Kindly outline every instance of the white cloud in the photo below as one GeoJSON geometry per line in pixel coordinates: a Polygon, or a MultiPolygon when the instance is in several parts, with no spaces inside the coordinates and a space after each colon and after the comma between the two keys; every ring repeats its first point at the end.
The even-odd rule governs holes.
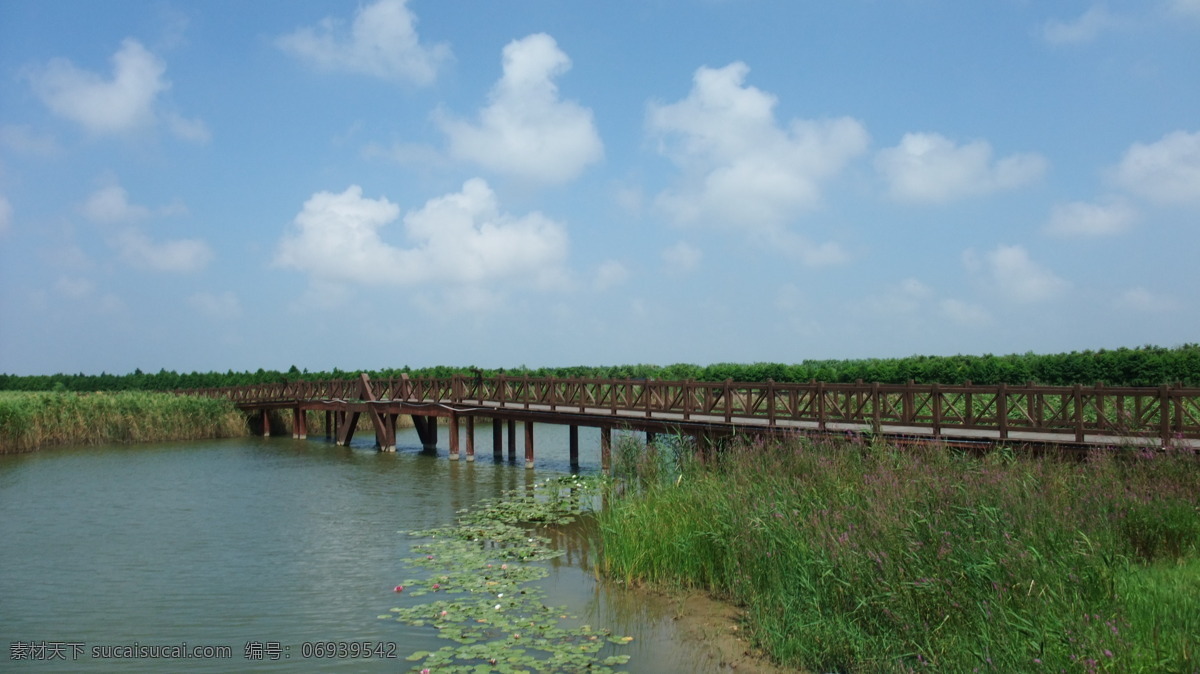
{"type": "Polygon", "coordinates": [[[399,218],[400,208],[386,199],[363,198],[361,187],[352,186],[340,194],[321,192],[314,194],[295,218],[295,229],[283,237],[275,263],[280,266],[298,269],[325,283],[410,286],[426,284],[485,284],[503,281],[545,288],[565,283],[564,264],[568,250],[565,227],[536,212],[518,218],[501,212],[495,194],[484,180],[476,178],[465,182],[461,191],[427,201],[422,209],[408,213],[403,219],[404,231],[413,247],[403,248],[387,243],[380,234],[382,229],[399,218]]]}
{"type": "Polygon", "coordinates": [[[875,167],[887,182],[891,197],[903,201],[936,203],[1015,188],[1036,180],[1045,173],[1047,161],[1038,154],[1015,154],[993,162],[991,145],[982,139],[959,146],[937,133],[906,133],[898,146],[881,150],[876,156],[875,167]]]}
{"type": "Polygon", "coordinates": [[[204,241],[197,239],[170,240],[158,243],[152,241],[142,232],[136,229],[128,228],[118,233],[113,240],[114,244],[122,258],[137,268],[161,272],[190,273],[204,268],[214,257],[211,249],[204,241]]]}
{"type": "Polygon", "coordinates": [[[118,184],[110,184],[99,189],[91,194],[82,209],[85,216],[96,222],[106,224],[135,222],[150,217],[151,211],[147,207],[130,203],[127,191],[118,184]]]}
{"type": "Polygon", "coordinates": [[[620,262],[615,260],[607,260],[600,265],[596,272],[593,284],[594,289],[602,291],[623,283],[629,278],[630,273],[626,266],[620,262]]]}
{"type": "Polygon", "coordinates": [[[784,129],[777,123],[773,110],[778,99],[773,95],[743,83],[750,68],[739,61],[719,69],[703,67],[695,72],[692,90],[685,99],[668,105],[651,104],[648,113],[648,129],[660,138],[660,151],[683,171],[680,184],[658,195],[657,205],[679,223],[704,222],[728,227],[777,230],[798,214],[820,205],[822,183],[838,173],[851,159],[865,151],[869,138],[862,124],[851,118],[820,120],[793,119],[784,129]]]}
{"type": "Polygon", "coordinates": [[[94,134],[126,133],[153,124],[155,117],[154,105],[159,94],[169,88],[170,84],[164,77],[166,66],[162,60],[147,50],[136,40],[126,38],[112,58],[113,70],[111,79],[78,68],[67,59],[55,58],[43,67],[29,70],[28,77],[34,92],[54,114],[80,124],[94,134]]]}
{"type": "Polygon", "coordinates": [[[569,70],[572,62],[549,35],[539,33],[509,43],[503,50],[503,75],[489,94],[489,105],[480,111],[478,125],[439,114],[437,122],[449,139],[451,156],[470,161],[502,174],[542,183],[564,183],[577,177],[585,167],[604,158],[603,145],[594,126],[592,112],[572,101],[560,101],[554,79],[569,70]]]}
{"type": "Polygon", "coordinates": [[[1176,131],[1166,135],[1155,143],[1148,144],[1135,143],[1129,148],[1115,171],[1115,180],[1122,187],[1138,195],[1157,203],[1200,203],[1200,132],[1192,133],[1176,131]]]}
{"type": "MultiPolygon", "coordinates": [[[[92,133],[103,135],[128,133],[154,124],[158,117],[155,107],[159,95],[172,86],[165,77],[166,63],[136,40],[126,38],[112,58],[113,70],[111,78],[78,68],[68,60],[60,58],[51,60],[46,66],[29,70],[28,77],[34,92],[54,114],[80,124],[92,133]]],[[[182,139],[195,142],[207,142],[211,136],[201,120],[186,120],[175,113],[166,113],[165,118],[170,131],[182,139]]]]}
{"type": "Polygon", "coordinates": [[[939,301],[939,310],[944,318],[956,324],[969,327],[979,327],[991,324],[992,318],[987,310],[978,305],[951,298],[939,301]]]}
{"type": "Polygon", "coordinates": [[[4,234],[10,229],[13,218],[13,209],[9,200],[4,195],[0,195],[0,235],[4,234]]]}
{"type": "Polygon", "coordinates": [[[375,3],[358,9],[347,35],[343,19],[325,18],[315,27],[301,28],[276,40],[276,45],[283,50],[324,70],[354,72],[392,80],[403,80],[422,85],[435,81],[438,68],[452,56],[446,44],[422,45],[416,31],[417,18],[406,6],[406,0],[380,0],[375,3]]]}
{"type": "Polygon", "coordinates": [[[1114,299],[1113,305],[1116,309],[1148,313],[1165,313],[1179,310],[1179,303],[1170,298],[1154,294],[1142,287],[1135,287],[1123,292],[1114,299]]]}
{"type": "Polygon", "coordinates": [[[1041,32],[1043,39],[1052,44],[1076,44],[1092,41],[1102,33],[1119,25],[1121,21],[1101,5],[1094,5],[1077,18],[1067,21],[1052,19],[1043,24],[1041,32]]]}
{"type": "Polygon", "coordinates": [[[964,252],[963,258],[965,266],[989,287],[1008,300],[1019,303],[1032,303],[1052,300],[1064,294],[1070,286],[1068,282],[1060,278],[1047,269],[1030,259],[1027,251],[1023,247],[1001,245],[981,257],[971,249],[964,252]]]}
{"type": "Polygon", "coordinates": [[[35,93],[55,114],[79,123],[95,133],[120,133],[151,123],[154,118],[153,108],[157,95],[171,86],[163,77],[167,67],[162,60],[148,51],[136,40],[126,38],[112,58],[113,74],[111,79],[78,68],[66,59],[54,59],[43,68],[33,72],[30,76],[35,93]]]}
{"type": "Polygon", "coordinates": [[[1126,202],[1118,200],[1103,204],[1083,202],[1071,202],[1054,206],[1045,228],[1046,233],[1057,236],[1068,237],[1089,237],[1115,235],[1127,231],[1138,218],[1138,212],[1126,202]]]}
{"type": "Polygon", "coordinates": [[[231,290],[218,294],[203,292],[197,292],[189,297],[188,302],[193,308],[211,318],[219,320],[234,320],[242,315],[242,307],[239,299],[231,290]]]}

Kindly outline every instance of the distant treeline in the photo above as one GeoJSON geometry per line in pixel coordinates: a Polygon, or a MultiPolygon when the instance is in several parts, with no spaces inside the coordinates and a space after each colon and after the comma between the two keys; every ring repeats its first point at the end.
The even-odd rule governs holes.
{"type": "Polygon", "coordinates": [[[447,366],[372,370],[311,372],[293,367],[287,371],[181,373],[165,370],[118,375],[65,374],[26,376],[0,374],[0,390],[47,391],[51,390],[76,391],[168,390],[247,385],[251,384],[352,378],[364,371],[374,379],[398,378],[403,372],[411,377],[449,377],[455,374],[493,376],[500,374],[517,376],[718,381],[750,381],[803,382],[814,380],[836,383],[862,381],[901,384],[911,380],[920,383],[960,384],[968,381],[978,384],[1020,384],[1063,385],[1103,383],[1110,386],[1153,386],[1178,383],[1200,387],[1200,343],[1171,348],[1151,346],[1042,355],[1032,353],[1005,355],[914,356],[902,358],[845,360],[808,360],[795,364],[765,363],[744,364],[724,363],[701,366],[687,364],[553,367],[498,369],[447,366]]]}

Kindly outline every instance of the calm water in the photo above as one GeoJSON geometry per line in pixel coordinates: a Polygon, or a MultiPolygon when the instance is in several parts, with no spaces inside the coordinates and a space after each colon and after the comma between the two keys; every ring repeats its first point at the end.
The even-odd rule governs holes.
{"type": "MultiPolygon", "coordinates": [[[[399,532],[452,523],[456,510],[548,476],[567,472],[566,427],[537,426],[537,469],[491,459],[491,426],[477,428],[478,462],[450,462],[446,456],[446,428],[440,429],[440,456],[423,455],[414,432],[402,432],[396,454],[377,453],[368,443],[343,449],[316,438],[305,441],[278,438],[52,450],[0,458],[0,633],[6,652],[0,654],[0,670],[63,671],[405,671],[412,665],[403,658],[415,650],[433,650],[452,643],[435,637],[432,630],[376,618],[405,599],[391,591],[396,583],[422,574],[402,564],[413,540],[399,532]],[[229,646],[233,657],[227,660],[104,660],[91,657],[93,647],[140,646],[229,646]],[[397,660],[304,658],[303,643],[317,641],[395,643],[397,660]],[[24,642],[64,642],[67,661],[12,661],[12,646],[24,642]],[[290,657],[276,661],[246,659],[246,647],[260,643],[269,649],[276,643],[290,657]],[[83,654],[71,661],[71,643],[82,644],[83,654]]],[[[635,637],[634,643],[611,651],[634,656],[625,670],[636,672],[696,671],[699,660],[672,630],[672,621],[653,602],[597,584],[588,570],[586,552],[573,548],[568,558],[550,562],[551,576],[541,583],[551,605],[567,605],[581,621],[635,637]]],[[[596,470],[598,430],[581,429],[583,471],[596,470]]]]}

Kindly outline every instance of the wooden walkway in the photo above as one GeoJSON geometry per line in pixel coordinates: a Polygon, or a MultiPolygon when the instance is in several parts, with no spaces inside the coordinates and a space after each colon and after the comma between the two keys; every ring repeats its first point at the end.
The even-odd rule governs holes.
{"type": "Polygon", "coordinates": [[[372,381],[365,374],[356,379],[190,390],[177,393],[231,399],[242,409],[261,416],[268,433],[270,411],[292,410],[293,437],[306,437],[309,412],[326,412],[326,425],[340,445],[350,442],[362,413],[370,416],[379,448],[394,451],[396,419],[411,414],[425,449],[437,447],[437,418],[449,420],[451,459],[459,458],[459,423],[466,423],[466,459],[474,460],[474,427],[476,418],[493,419],[493,453],[499,457],[506,423],[510,458],[515,452],[515,421],[525,422],[525,457],[528,468],[534,463],[532,422],[570,425],[572,465],[578,463],[578,426],[600,427],[602,463],[607,466],[612,428],[678,434],[709,440],[737,433],[840,435],[873,434],[896,440],[968,445],[1015,444],[1097,447],[1185,447],[1200,450],[1200,388],[1156,387],[965,385],[852,383],[717,382],[499,377],[402,378],[372,381]]]}

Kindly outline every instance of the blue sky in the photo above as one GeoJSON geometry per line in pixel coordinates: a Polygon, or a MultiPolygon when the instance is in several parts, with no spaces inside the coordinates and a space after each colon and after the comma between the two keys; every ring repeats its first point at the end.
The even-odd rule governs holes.
{"type": "Polygon", "coordinates": [[[483,3],[382,0],[374,2],[107,2],[6,0],[0,4],[0,373],[370,368],[447,364],[490,366],[755,361],[1061,351],[1196,342],[1200,320],[1200,1],[860,0],[637,0],[483,3]]]}

